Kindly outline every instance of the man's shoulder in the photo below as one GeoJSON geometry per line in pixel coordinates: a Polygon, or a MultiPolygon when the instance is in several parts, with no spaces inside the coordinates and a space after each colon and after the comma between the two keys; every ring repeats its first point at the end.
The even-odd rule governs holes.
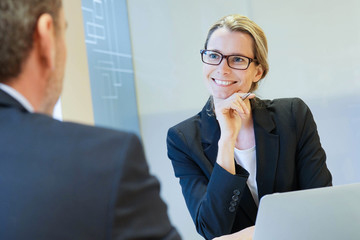
{"type": "Polygon", "coordinates": [[[58,122],[59,126],[60,129],[66,131],[75,131],[75,132],[84,134],[90,137],[90,136],[97,137],[103,137],[107,136],[110,137],[131,138],[137,138],[135,134],[129,131],[113,129],[105,127],[95,126],[78,123],[68,121],[60,122],[62,121],[58,122]]]}
{"type": "Polygon", "coordinates": [[[128,148],[134,145],[136,146],[141,145],[139,138],[136,134],[122,130],[117,130],[104,127],[100,127],[67,121],[60,121],[42,114],[29,114],[23,121],[28,131],[32,133],[32,135],[37,137],[37,139],[52,139],[52,143],[63,145],[75,144],[79,149],[87,147],[108,149],[117,147],[119,149],[128,148]]]}
{"type": "Polygon", "coordinates": [[[117,130],[104,127],[93,126],[71,122],[60,122],[59,131],[64,131],[72,141],[85,141],[89,143],[93,143],[94,148],[96,143],[99,148],[111,149],[110,148],[114,149],[116,148],[118,149],[131,148],[135,146],[139,147],[141,145],[139,137],[134,133],[122,130],[117,130]]]}
{"type": "Polygon", "coordinates": [[[136,134],[122,130],[118,130],[105,127],[94,126],[85,124],[68,121],[60,121],[42,114],[32,114],[34,115],[30,121],[32,125],[36,125],[40,128],[44,128],[51,132],[51,130],[69,133],[73,132],[86,134],[88,136],[92,135],[101,136],[107,135],[111,136],[114,135],[123,137],[128,138],[133,136],[136,134]]]}

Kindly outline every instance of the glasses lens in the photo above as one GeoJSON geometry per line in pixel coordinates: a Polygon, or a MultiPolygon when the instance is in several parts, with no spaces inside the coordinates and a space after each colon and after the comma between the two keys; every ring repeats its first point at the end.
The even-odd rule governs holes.
{"type": "Polygon", "coordinates": [[[230,56],[228,59],[229,66],[238,69],[246,69],[248,67],[249,63],[249,59],[245,57],[241,56],[230,56]]]}
{"type": "Polygon", "coordinates": [[[217,53],[218,52],[208,51],[207,50],[202,53],[203,60],[205,63],[212,64],[219,64],[222,59],[222,58],[221,54],[217,53]]]}

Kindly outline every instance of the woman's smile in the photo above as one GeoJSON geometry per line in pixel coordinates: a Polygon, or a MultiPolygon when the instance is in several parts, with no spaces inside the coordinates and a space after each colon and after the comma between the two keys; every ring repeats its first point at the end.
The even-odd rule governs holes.
{"type": "Polygon", "coordinates": [[[213,78],[212,79],[215,83],[215,84],[219,86],[224,87],[237,83],[237,81],[226,80],[222,80],[213,78]]]}

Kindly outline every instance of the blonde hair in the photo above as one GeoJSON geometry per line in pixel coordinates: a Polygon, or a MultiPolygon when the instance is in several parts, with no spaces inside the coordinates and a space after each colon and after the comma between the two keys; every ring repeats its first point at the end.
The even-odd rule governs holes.
{"type": "MultiPolygon", "coordinates": [[[[256,61],[255,63],[261,65],[263,69],[263,73],[261,79],[265,77],[269,70],[269,66],[267,58],[268,54],[268,50],[267,41],[265,34],[261,28],[254,22],[247,17],[242,15],[236,14],[232,14],[234,15],[229,15],[222,18],[215,23],[209,30],[204,47],[207,49],[208,42],[210,38],[214,31],[220,28],[226,28],[231,31],[235,31],[247,33],[253,38],[254,42],[254,48],[253,50],[256,61]]],[[[258,87],[258,81],[251,86],[250,91],[255,91],[258,87]]]]}

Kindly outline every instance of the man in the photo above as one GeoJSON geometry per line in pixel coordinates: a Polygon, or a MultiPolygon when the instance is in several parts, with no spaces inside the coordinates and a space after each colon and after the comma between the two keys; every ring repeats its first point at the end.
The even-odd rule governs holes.
{"type": "Polygon", "coordinates": [[[66,24],[61,0],[0,0],[0,192],[0,239],[52,239],[180,239],[179,235],[171,225],[167,216],[166,206],[159,197],[159,183],[149,172],[141,145],[137,137],[132,134],[55,120],[50,116],[61,92],[66,58],[65,32],[66,24]]]}

